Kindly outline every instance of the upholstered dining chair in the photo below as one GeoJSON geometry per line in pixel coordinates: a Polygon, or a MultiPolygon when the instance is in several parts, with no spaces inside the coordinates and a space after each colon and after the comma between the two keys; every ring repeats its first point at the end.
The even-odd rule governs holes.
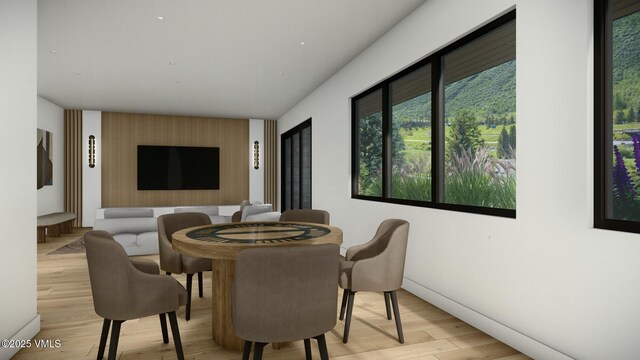
{"type": "Polygon", "coordinates": [[[323,210],[311,209],[297,209],[293,210],[287,210],[281,214],[280,221],[285,221],[304,222],[311,223],[324,224],[329,225],[330,221],[330,215],[327,211],[323,210]]]}
{"type": "Polygon", "coordinates": [[[169,342],[165,316],[168,314],[178,359],[184,359],[176,315],[179,306],[187,304],[187,295],[183,286],[176,280],[170,276],[160,275],[158,265],[151,260],[130,260],[121,245],[115,241],[111,235],[104,231],[90,231],[84,235],[89,274],[95,312],[104,319],[98,351],[97,359],[103,359],[109,329],[113,321],[108,357],[111,360],[116,358],[119,337],[121,325],[124,321],[159,314],[163,340],[165,344],[169,342]]]}
{"type": "Polygon", "coordinates": [[[340,269],[339,286],[344,289],[340,314],[340,320],[343,320],[346,306],[346,317],[342,342],[347,343],[349,334],[355,295],[357,291],[384,291],[387,319],[391,320],[391,314],[389,300],[391,300],[398,336],[400,343],[404,343],[404,339],[397,299],[396,290],[402,286],[409,227],[409,223],[405,220],[395,219],[387,219],[380,224],[372,240],[364,244],[352,247],[347,250],[345,260],[340,261],[340,269]]]}
{"type": "Polygon", "coordinates": [[[185,317],[187,321],[190,320],[191,302],[192,282],[194,274],[198,273],[198,287],[199,297],[203,298],[203,277],[202,272],[212,270],[212,259],[195,257],[182,254],[173,250],[171,243],[173,233],[186,228],[211,224],[210,218],[206,213],[188,212],[168,214],[158,217],[158,234],[160,263],[160,267],[168,275],[173,273],[177,274],[186,273],[187,277],[187,294],[188,298],[185,317]]]}
{"type": "Polygon", "coordinates": [[[324,334],[336,325],[336,304],[337,292],[336,279],[338,275],[339,259],[339,246],[335,244],[263,248],[257,248],[244,250],[237,254],[233,288],[232,312],[235,334],[244,341],[243,360],[248,360],[252,345],[255,341],[254,360],[261,359],[264,346],[268,343],[304,340],[306,358],[311,359],[310,339],[315,338],[318,342],[321,358],[328,359],[328,353],[324,334]]]}

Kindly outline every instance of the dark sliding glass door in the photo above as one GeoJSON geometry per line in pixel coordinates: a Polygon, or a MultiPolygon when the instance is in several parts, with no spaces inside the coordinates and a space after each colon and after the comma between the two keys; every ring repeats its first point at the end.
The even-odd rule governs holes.
{"type": "Polygon", "coordinates": [[[281,163],[282,211],[293,209],[311,209],[311,119],[309,119],[299,125],[281,135],[281,163]]]}

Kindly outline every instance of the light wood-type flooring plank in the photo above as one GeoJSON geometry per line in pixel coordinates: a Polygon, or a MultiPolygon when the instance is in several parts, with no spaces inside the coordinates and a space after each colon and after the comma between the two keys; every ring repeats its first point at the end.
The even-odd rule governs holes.
{"type": "MultiPolygon", "coordinates": [[[[529,358],[477,329],[405,291],[399,290],[398,297],[405,338],[405,344],[398,343],[394,320],[387,320],[382,293],[356,293],[349,343],[342,344],[343,321],[338,320],[336,326],[326,336],[330,358],[344,360],[414,359],[431,360],[482,359],[524,360],[529,358]]],[[[46,243],[38,244],[38,311],[41,316],[41,332],[34,338],[40,340],[61,340],[61,347],[34,347],[21,350],[13,359],[20,360],[95,359],[103,320],[94,311],[85,254],[46,255],[58,248],[78,239],[88,229],[74,229],[73,233],[48,238],[46,243]]],[[[202,360],[206,359],[227,360],[240,359],[242,353],[223,349],[212,340],[211,303],[211,273],[204,273],[204,298],[197,298],[197,281],[194,277],[191,321],[184,321],[184,307],[178,311],[178,322],[186,359],[202,360]]],[[[176,359],[172,336],[169,343],[163,345],[158,315],[122,323],[118,352],[118,360],[176,359]]],[[[304,344],[299,340],[276,350],[267,345],[264,354],[265,359],[291,360],[304,359],[304,344]]],[[[312,353],[315,360],[320,358],[316,340],[312,342],[312,353]]],[[[174,275],[182,284],[186,284],[186,275],[174,275]]],[[[159,261],[158,255],[137,257],[159,261]]],[[[339,309],[342,291],[336,302],[339,309]]]]}

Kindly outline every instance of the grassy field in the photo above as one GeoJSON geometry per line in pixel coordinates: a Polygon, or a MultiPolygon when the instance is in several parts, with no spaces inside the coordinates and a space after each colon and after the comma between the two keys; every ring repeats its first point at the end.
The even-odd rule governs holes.
{"type": "MultiPolygon", "coordinates": [[[[431,128],[415,128],[411,130],[400,129],[400,133],[404,141],[406,149],[406,155],[411,156],[417,154],[424,154],[425,151],[430,153],[431,149],[431,128]]],[[[494,128],[488,128],[487,126],[481,125],[480,127],[482,138],[487,146],[494,148],[491,154],[496,155],[495,150],[498,143],[499,135],[505,125],[499,125],[494,128]]],[[[445,125],[445,138],[449,136],[450,127],[445,125]]],[[[512,125],[506,125],[508,131],[512,125]]]]}
{"type": "Polygon", "coordinates": [[[634,123],[618,124],[614,124],[613,127],[613,134],[614,140],[621,140],[619,141],[627,140],[631,140],[630,137],[625,131],[636,130],[640,130],[640,123],[638,122],[632,122],[634,123]]]}

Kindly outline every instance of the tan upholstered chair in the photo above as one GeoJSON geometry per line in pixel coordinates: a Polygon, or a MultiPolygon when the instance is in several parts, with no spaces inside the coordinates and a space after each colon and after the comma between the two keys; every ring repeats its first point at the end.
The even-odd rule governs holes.
{"type": "Polygon", "coordinates": [[[397,300],[396,291],[402,285],[409,227],[409,223],[404,220],[390,219],[382,222],[372,240],[364,244],[348,248],[345,258],[340,264],[339,286],[344,289],[340,314],[340,320],[344,319],[345,306],[347,311],[343,337],[343,342],[347,344],[349,333],[354,299],[356,291],[384,291],[387,318],[391,320],[391,313],[389,303],[389,297],[391,300],[398,334],[399,342],[404,344],[404,340],[397,300]]]}
{"type": "Polygon", "coordinates": [[[211,259],[195,257],[181,254],[173,250],[171,243],[173,233],[186,228],[204,225],[210,225],[211,221],[209,215],[202,213],[193,213],[186,212],[182,213],[167,214],[158,217],[158,235],[160,259],[160,268],[169,275],[173,273],[178,274],[187,273],[187,289],[188,299],[185,317],[187,321],[190,320],[192,282],[193,274],[198,273],[198,283],[199,297],[203,298],[203,284],[202,271],[212,271],[212,263],[211,259]]]}
{"type": "Polygon", "coordinates": [[[159,314],[164,344],[168,343],[168,336],[165,313],[169,315],[172,332],[178,359],[184,359],[176,316],[176,312],[181,305],[185,305],[187,301],[187,295],[183,286],[170,276],[160,275],[158,265],[151,260],[130,260],[121,245],[115,241],[111,235],[104,231],[91,231],[84,234],[87,260],[95,312],[104,319],[98,351],[97,359],[103,359],[109,328],[113,322],[108,359],[116,359],[118,342],[121,325],[124,321],[159,314]]]}
{"type": "Polygon", "coordinates": [[[328,212],[323,210],[309,209],[296,209],[294,210],[288,210],[283,213],[280,218],[280,221],[284,221],[303,222],[311,223],[324,224],[329,225],[330,221],[330,216],[328,212]]]}
{"type": "Polygon", "coordinates": [[[311,355],[310,338],[317,339],[322,359],[328,359],[328,355],[324,333],[332,329],[336,323],[336,302],[337,292],[336,279],[338,275],[339,259],[339,246],[335,244],[249,249],[240,252],[236,259],[233,293],[233,319],[235,335],[245,340],[243,359],[249,359],[252,342],[255,342],[254,359],[261,359],[263,348],[267,343],[303,340],[308,360],[311,355]]]}

